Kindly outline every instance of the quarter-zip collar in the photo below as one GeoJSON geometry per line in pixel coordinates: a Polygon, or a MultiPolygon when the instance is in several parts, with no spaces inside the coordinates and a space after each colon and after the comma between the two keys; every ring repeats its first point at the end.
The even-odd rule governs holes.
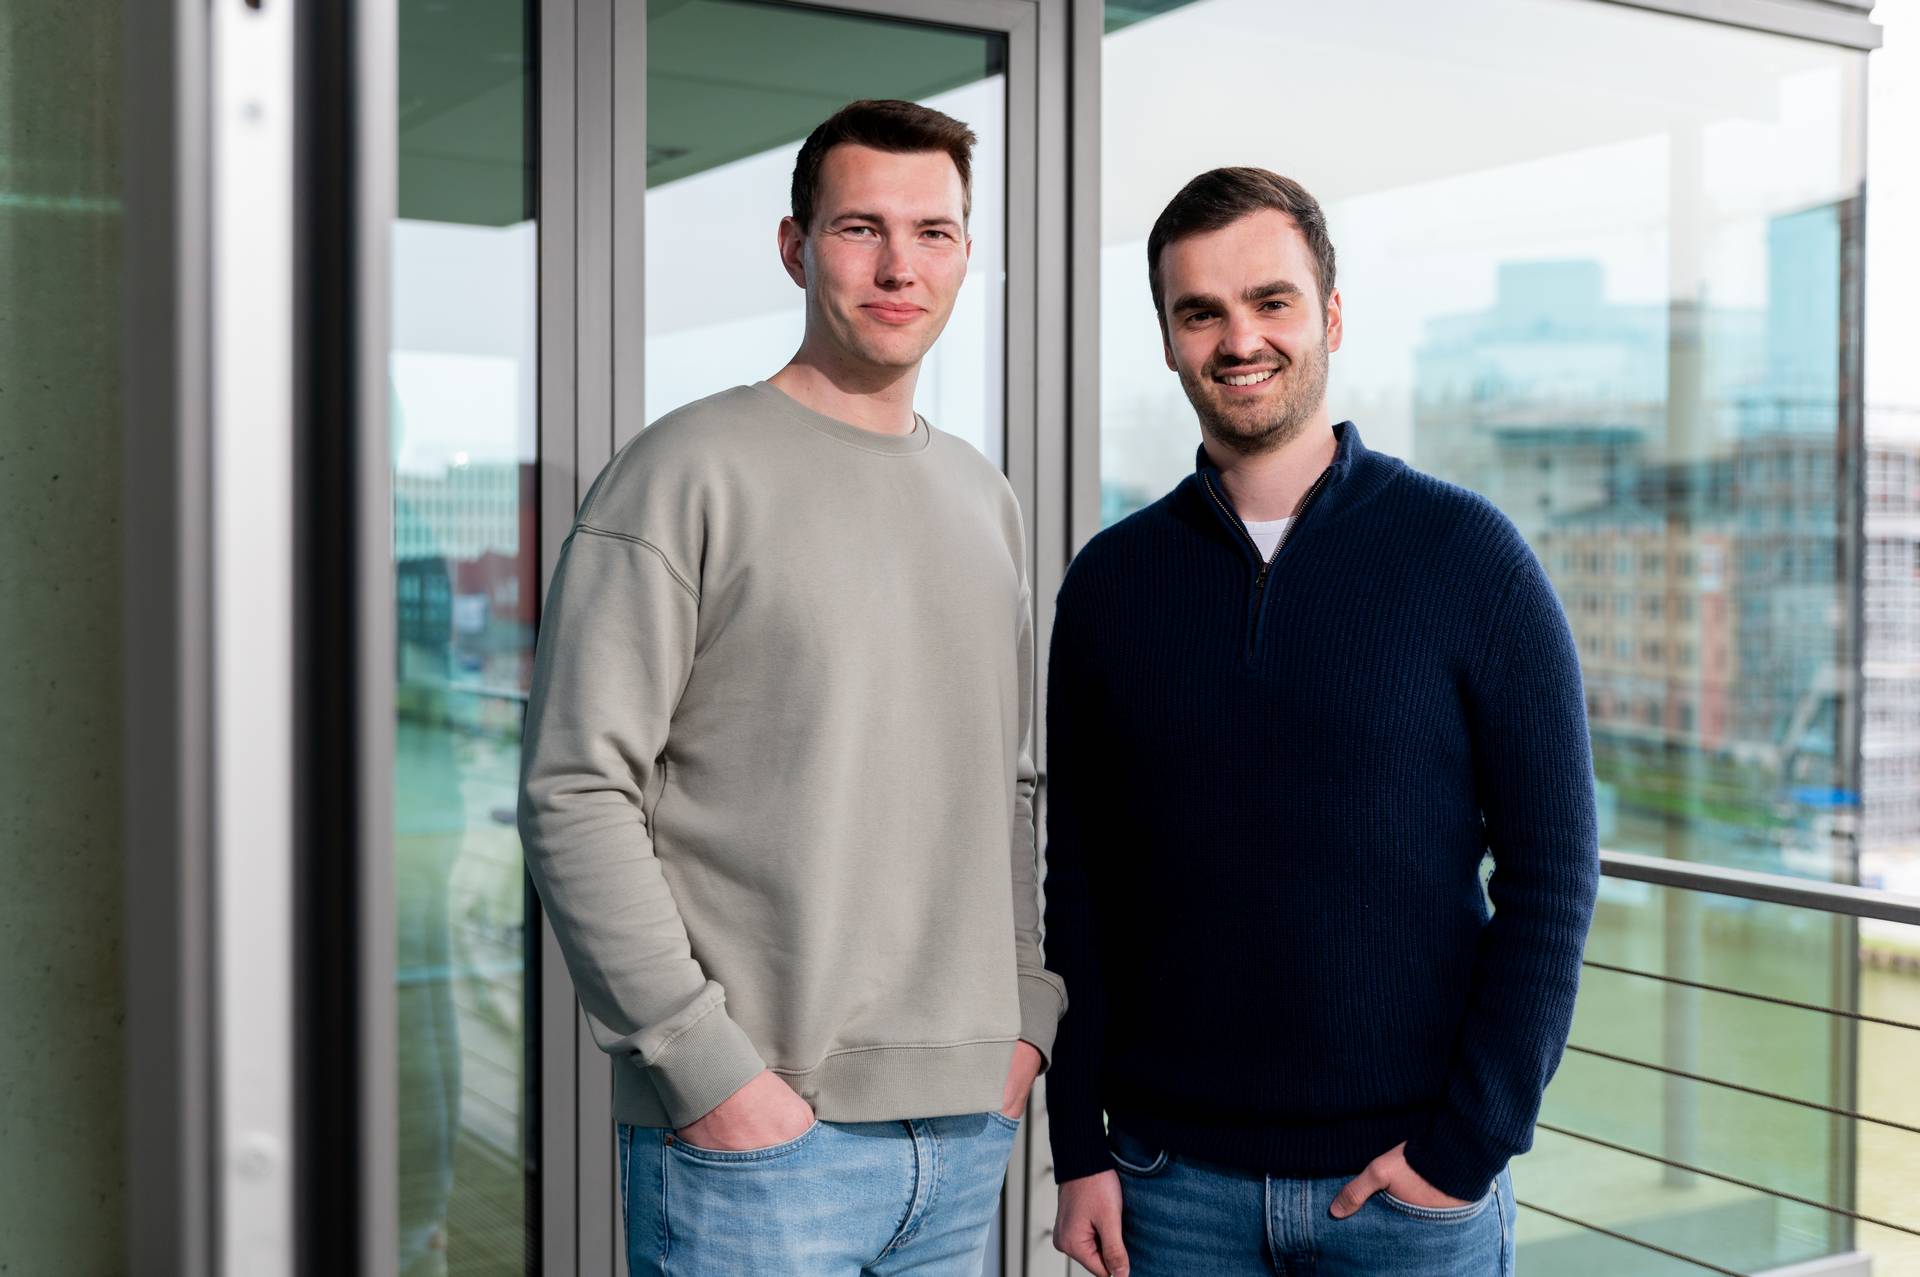
{"type": "MultiPolygon", "coordinates": [[[[1295,523],[1286,530],[1290,541],[1312,507],[1316,524],[1370,496],[1390,481],[1401,465],[1396,459],[1376,454],[1366,447],[1354,422],[1341,421],[1332,427],[1337,443],[1335,456],[1295,512],[1295,523]]],[[[1195,470],[1175,491],[1180,504],[1193,511],[1206,510],[1206,518],[1259,567],[1266,566],[1228,498],[1221,472],[1202,447],[1197,447],[1195,470]]]]}

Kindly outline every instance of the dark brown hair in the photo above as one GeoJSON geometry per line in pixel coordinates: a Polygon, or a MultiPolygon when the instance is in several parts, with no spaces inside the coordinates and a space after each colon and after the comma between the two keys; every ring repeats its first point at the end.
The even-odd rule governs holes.
{"type": "Polygon", "coordinates": [[[1159,260],[1166,245],[1180,239],[1225,228],[1244,217],[1266,209],[1287,213],[1304,237],[1311,254],[1323,312],[1335,281],[1335,254],[1322,209],[1313,196],[1295,181],[1264,169],[1252,167],[1228,167],[1211,170],[1190,180],[1158,216],[1147,241],[1150,292],[1163,327],[1166,321],[1164,292],[1159,260]]]}
{"type": "Polygon", "coordinates": [[[904,100],[859,100],[848,104],[815,128],[800,148],[793,173],[791,191],[792,215],[803,231],[811,230],[821,168],[828,152],[836,145],[857,144],[892,153],[945,151],[957,169],[963,185],[963,218],[971,215],[971,150],[978,138],[966,124],[939,111],[904,100]]]}

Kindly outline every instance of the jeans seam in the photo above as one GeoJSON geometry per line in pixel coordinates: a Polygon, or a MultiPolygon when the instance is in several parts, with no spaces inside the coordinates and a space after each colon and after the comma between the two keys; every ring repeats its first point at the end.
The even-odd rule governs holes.
{"type": "Polygon", "coordinates": [[[911,1121],[904,1123],[909,1133],[909,1147],[913,1153],[915,1174],[910,1192],[906,1215],[895,1233],[871,1263],[876,1264],[909,1241],[918,1230],[921,1217],[919,1213],[919,1199],[924,1170],[922,1164],[921,1141],[914,1129],[915,1124],[911,1121]]]}
{"type": "Polygon", "coordinates": [[[1485,1197],[1464,1207],[1454,1208],[1436,1208],[1422,1207],[1404,1200],[1383,1189],[1378,1194],[1386,1205],[1414,1218],[1436,1223],[1468,1222],[1485,1213],[1490,1202],[1497,1202],[1497,1184],[1485,1197]]]}
{"type": "Polygon", "coordinates": [[[660,1143],[660,1191],[659,1234],[658,1241],[661,1271],[663,1275],[667,1273],[671,1248],[671,1228],[669,1214],[669,1194],[670,1148],[666,1138],[660,1143]]]}
{"type": "Polygon", "coordinates": [[[1263,1229],[1269,1267],[1277,1269],[1279,1261],[1280,1249],[1276,1243],[1274,1232],[1273,1190],[1274,1181],[1271,1175],[1263,1176],[1263,1229]]]}
{"type": "Polygon", "coordinates": [[[931,1186],[927,1200],[906,1242],[910,1242],[924,1227],[935,1211],[940,1197],[945,1166],[940,1153],[939,1140],[930,1123],[927,1128],[927,1143],[929,1151],[929,1159],[932,1169],[931,1186]]]}
{"type": "Polygon", "coordinates": [[[1513,1268],[1510,1262],[1510,1250],[1507,1244],[1507,1227],[1505,1203],[1501,1198],[1499,1181],[1496,1176],[1494,1187],[1494,1206],[1499,1229],[1498,1241],[1500,1257],[1500,1277],[1513,1277],[1513,1268]]]}
{"type": "MultiPolygon", "coordinates": [[[[1297,1241],[1296,1249],[1310,1272],[1317,1266],[1317,1239],[1315,1235],[1315,1221],[1313,1217],[1312,1188],[1310,1181],[1302,1179],[1298,1183],[1299,1217],[1301,1228],[1301,1234],[1297,1241]]],[[[1285,1270],[1291,1272],[1294,1264],[1289,1260],[1285,1270]]]]}
{"type": "Polygon", "coordinates": [[[804,1132],[788,1141],[758,1149],[740,1150],[724,1150],[708,1149],[690,1144],[680,1138],[672,1142],[688,1159],[705,1164],[720,1166],[739,1166],[777,1160],[797,1153],[803,1145],[819,1132],[821,1124],[817,1118],[804,1132]]]}

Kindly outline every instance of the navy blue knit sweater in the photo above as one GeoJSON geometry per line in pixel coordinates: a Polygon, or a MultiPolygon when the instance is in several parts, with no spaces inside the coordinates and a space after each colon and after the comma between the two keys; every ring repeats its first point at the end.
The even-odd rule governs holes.
{"type": "Polygon", "coordinates": [[[1172,1152],[1285,1177],[1348,1176],[1403,1140],[1410,1165],[1441,1192],[1476,1200],[1511,1156],[1528,1148],[1542,1093],[1566,1045],[1598,875],[1593,776],[1578,655],[1553,587],[1515,526],[1485,499],[1366,449],[1352,423],[1337,425],[1338,452],[1266,566],[1206,460],[1169,495],[1097,536],[1074,559],[1058,597],[1049,668],[1046,955],[1070,993],[1047,1079],[1055,1174],[1063,1181],[1110,1168],[1100,1116],[1172,1152]],[[1489,912],[1479,869],[1493,856],[1489,912]]]}

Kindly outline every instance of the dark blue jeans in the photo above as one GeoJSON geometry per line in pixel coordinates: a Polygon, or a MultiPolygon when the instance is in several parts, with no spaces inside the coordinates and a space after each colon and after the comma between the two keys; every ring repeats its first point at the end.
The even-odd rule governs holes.
{"type": "Polygon", "coordinates": [[[1460,1208],[1426,1209],[1377,1192],[1352,1216],[1340,1221],[1330,1214],[1331,1202],[1350,1178],[1290,1179],[1259,1175],[1170,1155],[1114,1129],[1108,1143],[1120,1178],[1124,1203],[1122,1233],[1133,1277],[1368,1277],[1511,1277],[1514,1271],[1514,1202],[1510,1176],[1504,1169],[1483,1199],[1460,1208]]]}

